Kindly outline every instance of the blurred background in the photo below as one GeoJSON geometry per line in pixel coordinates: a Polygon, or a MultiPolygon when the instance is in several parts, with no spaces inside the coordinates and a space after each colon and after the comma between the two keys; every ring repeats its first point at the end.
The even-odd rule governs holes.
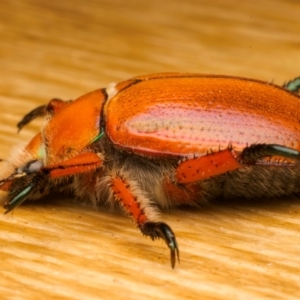
{"type": "MultiPolygon", "coordinates": [[[[36,0],[0,1],[0,105],[0,157],[7,158],[13,145],[25,143],[40,128],[41,122],[34,122],[17,135],[16,124],[24,114],[54,97],[73,99],[92,90],[135,76],[149,73],[175,71],[235,75],[255,78],[279,84],[300,75],[299,51],[300,47],[300,2],[292,0],[266,0],[262,1],[154,0],[150,1],[126,0],[54,1],[36,0]]],[[[13,215],[0,216],[1,265],[0,272],[0,290],[2,296],[11,299],[53,298],[58,299],[177,299],[264,299],[298,299],[300,272],[298,253],[300,222],[297,214],[300,206],[297,201],[251,204],[212,205],[199,211],[189,210],[165,213],[163,217],[178,233],[182,262],[174,272],[169,266],[168,251],[162,242],[153,242],[142,237],[127,218],[85,207],[61,196],[56,196],[38,204],[25,205],[17,209],[13,215]]]]}

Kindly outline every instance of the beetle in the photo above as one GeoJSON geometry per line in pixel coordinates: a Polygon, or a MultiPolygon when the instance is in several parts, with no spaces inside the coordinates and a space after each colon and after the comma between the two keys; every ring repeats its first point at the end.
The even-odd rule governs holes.
{"type": "Polygon", "coordinates": [[[71,190],[78,198],[88,198],[95,204],[103,203],[115,207],[121,207],[134,221],[142,233],[153,239],[163,239],[169,248],[172,269],[179,258],[179,250],[175,235],[170,226],[157,218],[157,210],[183,205],[197,205],[214,198],[229,198],[236,197],[253,198],[291,195],[300,193],[300,98],[297,94],[300,88],[300,79],[296,78],[282,87],[263,81],[233,76],[180,73],[163,73],[136,77],[89,93],[73,101],[52,100],[46,105],[38,107],[27,114],[18,124],[19,130],[34,119],[43,115],[46,119],[45,125],[20,153],[2,162],[0,181],[0,189],[7,192],[4,207],[8,213],[27,199],[38,199],[57,188],[71,190]]]}

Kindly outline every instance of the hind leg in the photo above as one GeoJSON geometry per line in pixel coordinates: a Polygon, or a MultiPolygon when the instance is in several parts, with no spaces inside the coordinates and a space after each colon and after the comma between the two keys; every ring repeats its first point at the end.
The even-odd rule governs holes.
{"type": "Polygon", "coordinates": [[[288,81],[288,82],[283,84],[283,88],[284,88],[294,93],[299,94],[300,94],[300,77],[297,77],[292,80],[288,81]]]}
{"type": "Polygon", "coordinates": [[[296,150],[284,146],[273,144],[255,144],[244,148],[244,150],[240,153],[235,151],[230,147],[224,150],[199,157],[180,162],[175,171],[175,177],[176,183],[183,185],[188,185],[212,177],[241,168],[247,165],[264,164],[264,159],[269,158],[268,162],[272,164],[272,158],[275,157],[276,164],[280,163],[285,164],[287,160],[291,160],[291,162],[300,160],[300,152],[296,150]],[[281,162],[278,157],[283,158],[281,162]]]}

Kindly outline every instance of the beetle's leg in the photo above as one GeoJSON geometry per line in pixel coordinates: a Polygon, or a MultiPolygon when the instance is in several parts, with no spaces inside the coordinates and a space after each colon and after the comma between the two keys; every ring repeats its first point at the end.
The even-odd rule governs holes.
{"type": "Polygon", "coordinates": [[[37,107],[25,115],[22,119],[17,125],[18,129],[18,132],[26,125],[29,123],[33,120],[39,117],[42,117],[48,114],[52,116],[55,114],[70,103],[72,101],[65,101],[55,98],[54,98],[46,105],[44,105],[37,107]]]}
{"type": "MultiPolygon", "coordinates": [[[[195,205],[201,196],[202,194],[201,195],[202,190],[201,189],[197,183],[179,184],[179,185],[170,178],[170,176],[166,176],[163,181],[163,188],[165,192],[172,201],[172,206],[187,205],[195,205]]],[[[170,205],[166,204],[166,208],[170,205]]]]}
{"type": "Polygon", "coordinates": [[[179,251],[177,242],[174,234],[172,230],[166,223],[160,222],[156,222],[152,221],[153,217],[155,213],[147,197],[143,195],[142,191],[137,188],[137,183],[127,179],[123,176],[117,175],[111,177],[111,189],[115,200],[119,202],[123,208],[134,220],[143,234],[150,237],[153,240],[160,238],[165,241],[170,250],[171,264],[172,268],[175,268],[176,258],[179,262],[179,251]]]}
{"type": "Polygon", "coordinates": [[[199,157],[187,160],[180,163],[177,168],[175,174],[176,180],[178,183],[185,184],[203,180],[210,177],[222,174],[226,172],[234,170],[243,166],[237,159],[238,155],[232,148],[227,148],[226,150],[222,150],[218,152],[209,154],[199,157]]]}
{"type": "Polygon", "coordinates": [[[6,210],[3,214],[6,214],[24,202],[37,186],[41,183],[43,179],[45,179],[47,175],[42,173],[43,172],[38,172],[30,181],[26,186],[27,187],[14,191],[10,192],[8,196],[9,196],[10,200],[3,205],[6,210]]]}
{"type": "Polygon", "coordinates": [[[96,169],[100,167],[103,162],[103,158],[95,153],[91,152],[86,152],[58,164],[48,165],[50,166],[43,167],[42,171],[49,174],[51,178],[63,177],[65,176],[88,172],[96,169]]]}
{"type": "Polygon", "coordinates": [[[240,158],[243,163],[255,163],[257,160],[272,156],[279,156],[290,159],[299,160],[300,160],[300,152],[291,148],[275,144],[255,144],[245,148],[240,155],[240,158]]]}
{"type": "Polygon", "coordinates": [[[188,184],[231,171],[243,167],[243,165],[259,163],[258,161],[267,157],[278,156],[295,160],[300,160],[300,152],[291,148],[274,144],[255,144],[245,148],[240,154],[230,148],[221,151],[196,158],[191,159],[181,162],[178,166],[175,174],[177,182],[181,184],[188,184]]]}
{"type": "Polygon", "coordinates": [[[147,222],[140,227],[139,227],[141,231],[145,236],[149,236],[153,240],[157,239],[162,238],[170,249],[170,253],[171,267],[174,268],[176,263],[176,259],[177,259],[179,263],[179,249],[175,235],[169,225],[163,222],[147,222]]]}
{"type": "Polygon", "coordinates": [[[283,84],[283,87],[288,90],[297,94],[299,94],[300,92],[300,77],[297,77],[292,80],[288,81],[288,82],[283,84]]]}
{"type": "MultiPolygon", "coordinates": [[[[102,165],[102,158],[96,154],[92,152],[87,152],[65,161],[59,164],[55,164],[40,168],[39,170],[31,174],[32,178],[27,182],[25,187],[20,188],[17,190],[10,191],[8,197],[11,199],[3,206],[7,209],[6,214],[15,208],[27,199],[37,186],[41,184],[41,182],[49,178],[65,177],[65,176],[88,172],[94,170],[98,168],[102,165]]],[[[27,176],[30,176],[30,172],[29,170],[27,176]]]]}

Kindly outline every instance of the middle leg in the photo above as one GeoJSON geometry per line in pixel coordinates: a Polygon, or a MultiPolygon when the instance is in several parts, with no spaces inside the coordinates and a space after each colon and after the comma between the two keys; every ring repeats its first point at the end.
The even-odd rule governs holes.
{"type": "Polygon", "coordinates": [[[173,269],[175,267],[176,257],[179,262],[179,250],[175,235],[167,223],[155,221],[156,213],[147,196],[139,187],[137,182],[134,181],[124,174],[116,174],[115,176],[111,176],[111,190],[114,197],[115,201],[119,202],[121,206],[128,215],[131,216],[143,234],[150,237],[153,240],[162,238],[170,249],[171,265],[173,269]]]}

